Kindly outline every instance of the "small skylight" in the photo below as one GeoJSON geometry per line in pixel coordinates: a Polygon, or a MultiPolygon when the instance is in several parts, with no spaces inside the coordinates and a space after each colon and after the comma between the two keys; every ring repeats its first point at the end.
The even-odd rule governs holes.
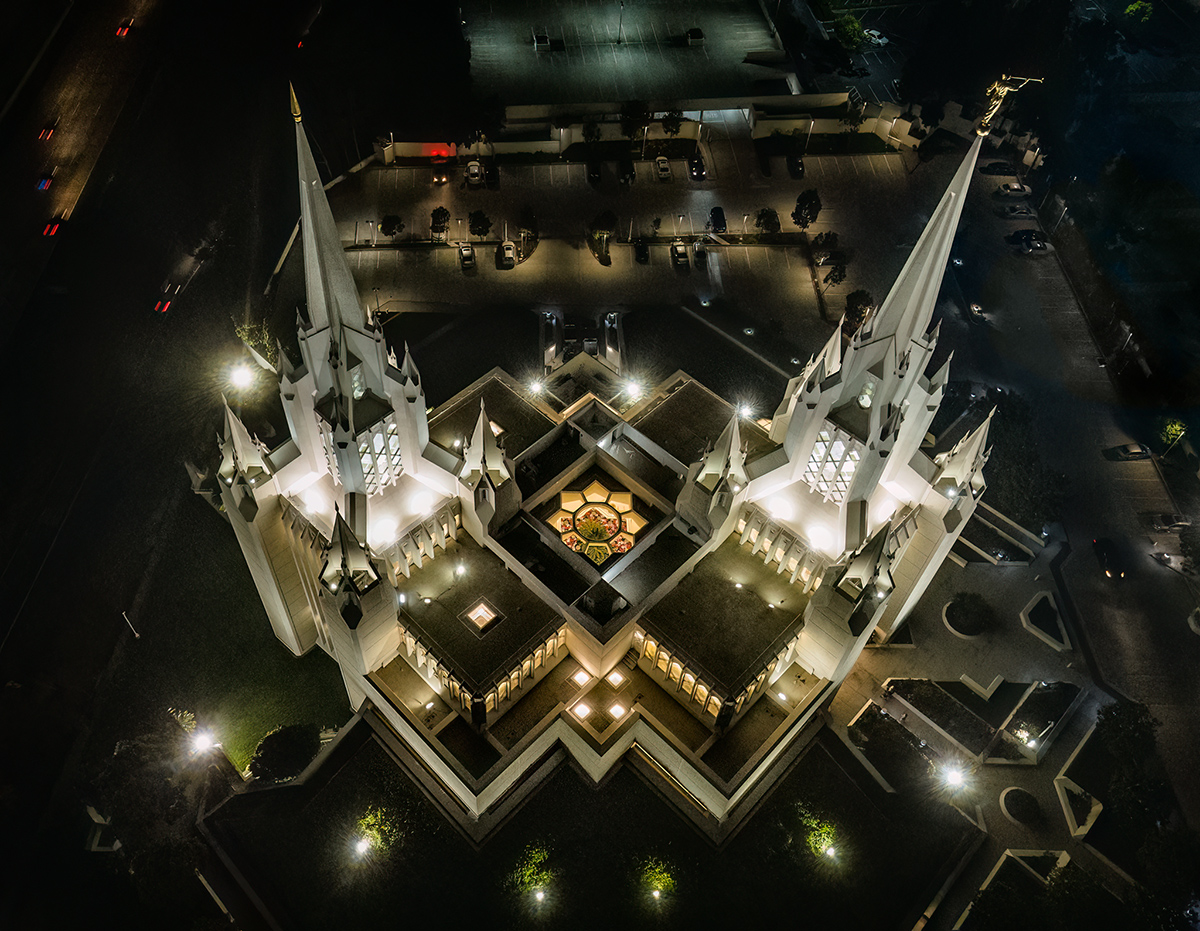
{"type": "Polygon", "coordinates": [[[590,707],[584,703],[581,702],[572,708],[574,714],[581,719],[585,719],[591,712],[590,707]]]}
{"type": "Polygon", "coordinates": [[[611,685],[615,688],[620,686],[625,680],[625,678],[619,671],[613,670],[606,678],[610,685],[611,685]]]}
{"type": "Polygon", "coordinates": [[[581,687],[585,686],[590,681],[591,677],[587,670],[579,669],[573,676],[574,681],[581,687]]]}

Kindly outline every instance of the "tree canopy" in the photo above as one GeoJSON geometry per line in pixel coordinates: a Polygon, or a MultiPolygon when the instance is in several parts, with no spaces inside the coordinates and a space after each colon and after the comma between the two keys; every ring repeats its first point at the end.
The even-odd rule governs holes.
{"type": "Polygon", "coordinates": [[[468,215],[468,227],[470,233],[482,239],[490,232],[493,223],[483,210],[473,210],[468,215]]]}
{"type": "Polygon", "coordinates": [[[802,230],[806,230],[819,216],[822,206],[819,196],[815,188],[811,188],[804,191],[797,197],[796,206],[791,215],[793,222],[802,230]]]}

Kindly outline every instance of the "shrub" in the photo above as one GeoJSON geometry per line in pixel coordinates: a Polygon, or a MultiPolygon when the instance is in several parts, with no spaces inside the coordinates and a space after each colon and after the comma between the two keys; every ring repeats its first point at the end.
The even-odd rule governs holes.
{"type": "Polygon", "coordinates": [[[295,724],[277,728],[266,735],[259,743],[248,766],[250,773],[256,778],[267,780],[276,780],[293,778],[301,772],[316,755],[320,747],[319,729],[316,725],[304,724],[295,724]]]}

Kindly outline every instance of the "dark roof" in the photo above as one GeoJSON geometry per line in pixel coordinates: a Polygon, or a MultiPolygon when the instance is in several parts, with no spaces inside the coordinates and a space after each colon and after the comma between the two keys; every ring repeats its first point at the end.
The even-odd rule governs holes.
{"type": "MultiPolygon", "coordinates": [[[[687,379],[667,395],[638,414],[632,422],[636,428],[686,466],[698,460],[709,443],[715,443],[733,415],[734,407],[695,381],[687,379]]],[[[760,453],[774,446],[763,429],[751,421],[742,420],[740,426],[741,437],[749,456],[760,453]]]]}
{"type": "Polygon", "coordinates": [[[407,597],[401,609],[401,623],[410,628],[435,655],[471,688],[485,689],[496,676],[504,675],[526,655],[535,637],[564,623],[559,615],[523,584],[494,553],[476,544],[465,532],[460,532],[457,541],[447,540],[446,552],[413,572],[410,578],[399,580],[399,591],[407,597]],[[501,616],[483,632],[462,616],[485,598],[501,616]],[[465,570],[460,576],[455,571],[460,564],[465,570]],[[426,596],[432,600],[427,606],[423,600],[426,596]]]}
{"type": "Polygon", "coordinates": [[[695,569],[645,615],[642,626],[663,638],[669,648],[674,647],[728,697],[743,688],[801,625],[801,617],[810,597],[797,585],[788,584],[788,575],[775,572],[777,566],[764,564],[762,557],[750,555],[750,544],[738,545],[739,536],[732,533],[720,547],[700,561],[695,569]]]}
{"type": "Polygon", "coordinates": [[[453,449],[454,440],[470,439],[479,416],[480,400],[484,402],[489,419],[504,429],[498,439],[509,457],[513,459],[553,428],[554,422],[517,393],[507,384],[498,378],[493,377],[450,401],[435,413],[429,424],[430,439],[445,449],[453,449]]]}

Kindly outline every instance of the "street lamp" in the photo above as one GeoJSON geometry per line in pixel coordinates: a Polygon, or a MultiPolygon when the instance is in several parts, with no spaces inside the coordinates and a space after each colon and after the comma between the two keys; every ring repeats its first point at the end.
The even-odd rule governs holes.
{"type": "Polygon", "coordinates": [[[462,239],[462,231],[461,233],[462,228],[463,218],[456,218],[458,225],[458,239],[461,243],[462,239]]]}
{"type": "Polygon", "coordinates": [[[620,4],[618,35],[617,44],[621,44],[622,40],[623,15],[624,7],[624,3],[623,0],[620,4]]]}
{"type": "Polygon", "coordinates": [[[682,222],[684,218],[684,214],[679,214],[676,227],[676,237],[680,234],[682,222]]]}
{"type": "Polygon", "coordinates": [[[243,363],[234,367],[230,372],[229,378],[232,386],[236,389],[242,390],[250,387],[254,379],[254,374],[250,367],[243,363]]]}
{"type": "Polygon", "coordinates": [[[748,218],[748,214],[743,214],[743,228],[742,232],[744,236],[746,233],[746,225],[748,218]]]}
{"type": "Polygon", "coordinates": [[[372,247],[376,246],[376,222],[373,220],[368,220],[367,222],[371,229],[372,235],[372,247]]]}

